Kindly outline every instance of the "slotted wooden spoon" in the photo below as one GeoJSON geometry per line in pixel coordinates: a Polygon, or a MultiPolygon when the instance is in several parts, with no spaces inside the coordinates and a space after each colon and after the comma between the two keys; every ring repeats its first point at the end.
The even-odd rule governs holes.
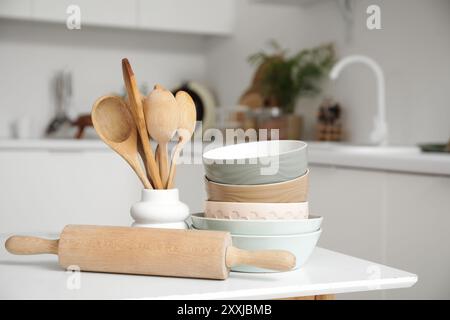
{"type": "Polygon", "coordinates": [[[177,132],[179,136],[179,140],[177,144],[173,153],[172,160],[169,173],[168,181],[165,188],[169,189],[173,188],[173,184],[176,168],[176,163],[179,157],[180,153],[183,148],[190,140],[193,133],[195,129],[196,121],[196,110],[194,102],[191,97],[187,92],[183,91],[178,91],[175,97],[178,105],[179,115],[179,121],[178,128],[177,132]]]}
{"type": "Polygon", "coordinates": [[[162,182],[164,187],[166,187],[169,175],[168,171],[168,154],[167,147],[169,142],[175,134],[177,130],[179,121],[179,112],[177,102],[175,98],[171,92],[160,85],[155,85],[154,89],[147,97],[144,104],[144,112],[148,133],[150,134],[151,138],[158,142],[158,149],[157,154],[162,182]]]}

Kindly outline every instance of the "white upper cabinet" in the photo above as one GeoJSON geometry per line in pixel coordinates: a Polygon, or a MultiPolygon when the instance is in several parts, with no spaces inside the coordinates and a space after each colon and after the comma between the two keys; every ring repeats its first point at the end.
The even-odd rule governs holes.
{"type": "Polygon", "coordinates": [[[80,17],[81,27],[92,25],[98,26],[176,32],[216,35],[224,35],[231,34],[234,26],[235,12],[235,0],[102,0],[0,0],[0,16],[12,19],[19,19],[65,23],[70,15],[67,11],[70,5],[77,5],[80,10],[80,17]]]}
{"type": "Polygon", "coordinates": [[[233,31],[235,15],[235,0],[223,0],[219,1],[211,0],[139,0],[138,23],[141,28],[170,31],[209,34],[229,34],[233,31]]]}
{"type": "Polygon", "coordinates": [[[137,1],[116,0],[34,0],[33,13],[33,18],[36,20],[63,22],[70,16],[66,9],[71,5],[77,5],[80,10],[80,14],[81,28],[83,24],[90,25],[122,27],[137,27],[137,1]]]}
{"type": "Polygon", "coordinates": [[[0,0],[0,17],[26,19],[30,19],[32,11],[32,0],[0,0]]]}

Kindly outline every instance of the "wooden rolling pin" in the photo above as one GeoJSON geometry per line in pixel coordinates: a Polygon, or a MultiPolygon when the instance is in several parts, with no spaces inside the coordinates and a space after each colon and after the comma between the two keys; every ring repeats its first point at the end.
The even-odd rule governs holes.
{"type": "Polygon", "coordinates": [[[273,270],[286,271],[292,269],[295,265],[295,257],[291,252],[280,250],[246,251],[233,247],[229,232],[189,230],[159,229],[130,227],[120,227],[77,225],[68,225],[63,229],[59,240],[49,240],[35,237],[13,236],[6,241],[5,246],[10,253],[22,255],[41,254],[56,254],[59,258],[59,264],[64,268],[71,266],[78,266],[80,270],[87,271],[183,277],[215,279],[227,279],[230,268],[237,265],[250,265],[273,270]]]}

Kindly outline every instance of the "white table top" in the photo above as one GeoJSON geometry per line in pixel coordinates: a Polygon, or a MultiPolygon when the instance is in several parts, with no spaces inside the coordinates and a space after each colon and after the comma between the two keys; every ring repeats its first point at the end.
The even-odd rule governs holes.
{"type": "MultiPolygon", "coordinates": [[[[0,299],[268,299],[328,294],[411,287],[417,282],[417,275],[317,247],[305,266],[299,270],[282,273],[249,274],[232,272],[226,281],[129,275],[83,272],[74,274],[59,268],[56,255],[20,256],[11,255],[3,248],[0,248],[0,299]],[[75,277],[80,276],[79,283],[75,277]]],[[[6,238],[0,236],[3,244],[6,238]]]]}

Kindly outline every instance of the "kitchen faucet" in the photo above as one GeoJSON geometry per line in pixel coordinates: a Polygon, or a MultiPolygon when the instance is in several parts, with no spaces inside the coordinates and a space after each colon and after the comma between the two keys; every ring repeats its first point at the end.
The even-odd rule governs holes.
{"type": "Polygon", "coordinates": [[[348,65],[354,63],[362,63],[368,65],[375,73],[377,85],[377,94],[378,114],[373,119],[374,127],[370,135],[371,142],[378,145],[387,145],[388,131],[386,116],[385,87],[385,80],[383,71],[377,62],[367,56],[359,55],[351,55],[342,59],[335,64],[330,73],[330,77],[333,81],[337,79],[341,71],[348,65]]]}

